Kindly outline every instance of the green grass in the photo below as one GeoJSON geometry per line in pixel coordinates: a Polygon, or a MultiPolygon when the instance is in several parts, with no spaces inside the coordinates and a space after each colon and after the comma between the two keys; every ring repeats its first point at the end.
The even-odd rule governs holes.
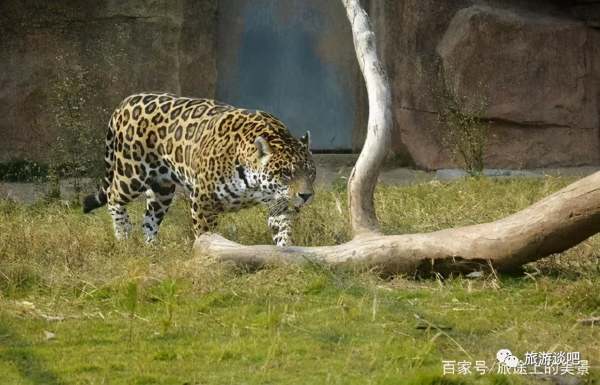
{"type": "MultiPolygon", "coordinates": [[[[588,384],[600,384],[600,328],[577,324],[577,319],[600,315],[600,237],[595,237],[573,249],[528,266],[523,276],[485,276],[474,280],[459,276],[447,278],[381,277],[368,270],[333,270],[321,265],[301,266],[276,265],[252,273],[205,259],[191,259],[192,236],[187,204],[181,199],[166,217],[157,246],[145,246],[139,226],[131,240],[115,242],[109,216],[104,209],[85,217],[78,208],[59,203],[30,205],[0,201],[0,384],[375,384],[533,384],[533,378],[518,376],[442,376],[442,360],[485,360],[491,367],[498,349],[507,347],[522,358],[526,351],[577,351],[592,364],[592,374],[582,380],[588,384]]],[[[385,233],[429,231],[496,219],[526,206],[570,182],[559,178],[496,181],[483,178],[444,184],[436,182],[405,187],[379,187],[375,199],[385,233]]],[[[319,192],[316,201],[302,213],[295,227],[296,243],[312,245],[339,243],[350,239],[344,190],[340,187],[319,192]]],[[[217,231],[241,243],[269,243],[263,209],[252,209],[224,217],[217,231]]],[[[138,202],[130,208],[134,222],[139,225],[143,206],[138,202]]]]}

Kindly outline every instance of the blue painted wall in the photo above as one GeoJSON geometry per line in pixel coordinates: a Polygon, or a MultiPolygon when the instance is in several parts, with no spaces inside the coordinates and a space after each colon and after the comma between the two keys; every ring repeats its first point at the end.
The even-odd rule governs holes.
{"type": "Polygon", "coordinates": [[[238,106],[265,110],[279,117],[297,137],[307,130],[311,131],[314,150],[348,150],[356,146],[353,134],[365,124],[364,88],[355,58],[351,34],[344,10],[339,1],[327,0],[220,0],[219,5],[219,21],[217,36],[217,99],[238,106]]]}

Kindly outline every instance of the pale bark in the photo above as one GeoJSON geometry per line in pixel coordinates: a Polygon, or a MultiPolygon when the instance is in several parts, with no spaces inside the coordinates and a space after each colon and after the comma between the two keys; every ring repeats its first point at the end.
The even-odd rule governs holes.
{"type": "Polygon", "coordinates": [[[357,235],[363,235],[378,231],[379,226],[374,207],[373,199],[374,191],[381,166],[387,153],[391,137],[392,120],[391,105],[391,97],[388,78],[382,65],[377,56],[375,37],[370,25],[366,12],[362,9],[358,0],[342,0],[347,12],[352,30],[355,49],[360,68],[366,84],[369,103],[369,111],[367,135],[363,148],[349,178],[348,187],[348,196],[352,231],[357,235]]]}
{"type": "Polygon", "coordinates": [[[529,207],[512,215],[494,222],[438,231],[430,233],[382,236],[375,234],[359,237],[341,245],[317,247],[279,247],[263,245],[244,246],[228,240],[216,234],[205,234],[195,242],[196,256],[211,256],[223,261],[232,261],[238,264],[257,267],[265,264],[286,262],[297,263],[315,262],[333,265],[361,264],[389,273],[442,272],[470,272],[491,267],[501,272],[516,271],[524,264],[554,253],[564,251],[600,231],[600,171],[572,184],[529,207]]]}

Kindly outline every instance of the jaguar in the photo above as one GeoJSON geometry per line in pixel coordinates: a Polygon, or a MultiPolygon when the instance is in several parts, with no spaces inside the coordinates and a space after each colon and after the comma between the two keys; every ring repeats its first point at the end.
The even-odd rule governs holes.
{"type": "Polygon", "coordinates": [[[146,205],[142,226],[146,242],[156,242],[159,227],[174,198],[177,186],[181,186],[190,200],[193,230],[196,237],[213,230],[221,213],[237,210],[262,203],[268,207],[267,225],[271,229],[273,242],[280,247],[292,244],[292,219],[301,208],[313,200],[316,169],[310,149],[310,131],[297,140],[280,120],[266,112],[236,107],[213,100],[178,96],[166,93],[138,93],[125,98],[111,115],[105,143],[105,175],[97,191],[84,198],[83,207],[85,214],[106,204],[112,219],[116,239],[129,238],[132,227],[125,205],[145,193],[146,205]]]}

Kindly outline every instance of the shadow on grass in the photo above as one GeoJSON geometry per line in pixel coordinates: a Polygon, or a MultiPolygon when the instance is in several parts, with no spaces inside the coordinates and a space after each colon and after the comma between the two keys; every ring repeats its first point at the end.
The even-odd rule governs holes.
{"type": "Polygon", "coordinates": [[[2,348],[0,348],[0,360],[14,364],[23,379],[25,379],[34,384],[39,385],[63,385],[64,383],[52,372],[45,367],[44,364],[32,351],[30,343],[20,338],[8,328],[0,318],[0,334],[2,337],[2,348]]]}

